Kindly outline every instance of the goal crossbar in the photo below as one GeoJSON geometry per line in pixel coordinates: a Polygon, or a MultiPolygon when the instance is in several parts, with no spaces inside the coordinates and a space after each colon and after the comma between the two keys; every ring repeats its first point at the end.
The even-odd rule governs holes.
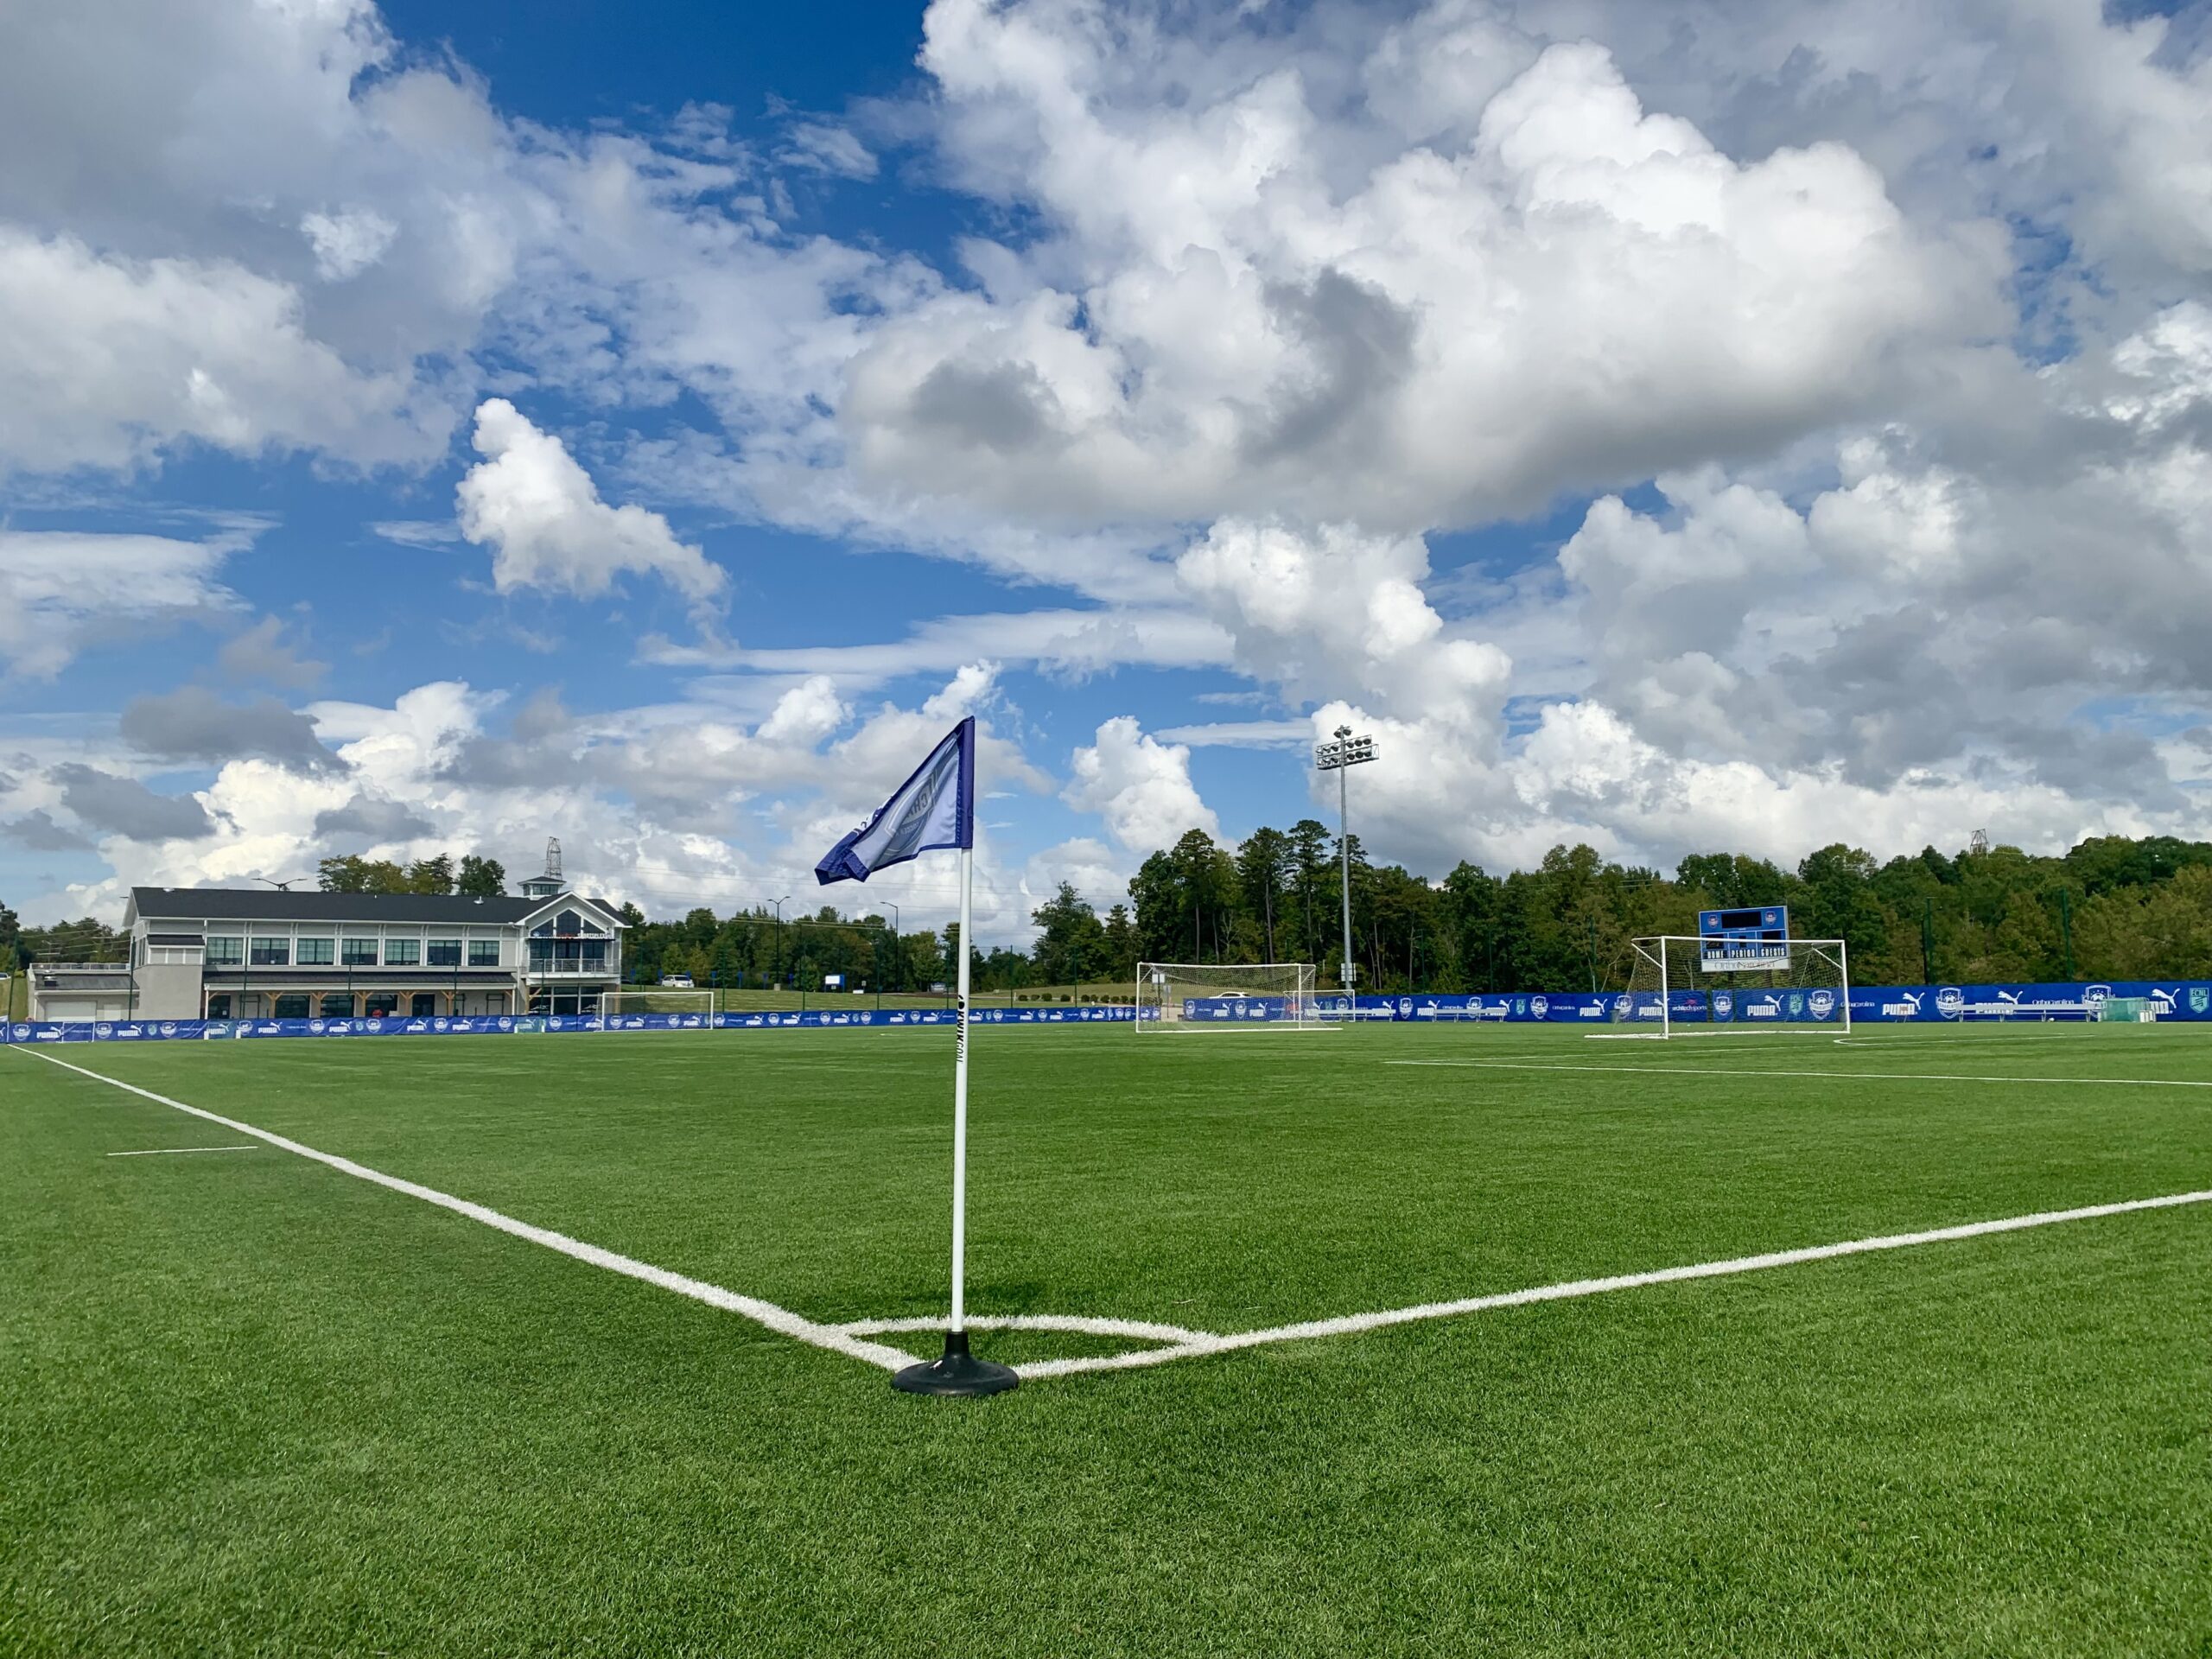
{"type": "Polygon", "coordinates": [[[1710,942],[1697,936],[1654,936],[1630,940],[1631,984],[1615,996],[1611,1010],[1614,1021],[1635,1028],[1585,1034],[1597,1039],[1638,1039],[1663,1040],[1678,1036],[1850,1034],[1851,1021],[1847,944],[1840,939],[1791,939],[1783,943],[1773,959],[1752,965],[1734,959],[1725,968],[1705,966],[1705,950],[1710,942]]]}

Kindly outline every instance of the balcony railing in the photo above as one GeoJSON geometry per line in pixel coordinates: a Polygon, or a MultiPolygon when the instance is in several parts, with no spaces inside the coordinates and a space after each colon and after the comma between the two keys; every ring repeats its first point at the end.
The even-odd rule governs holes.
{"type": "Polygon", "coordinates": [[[594,960],[532,960],[523,972],[531,980],[571,978],[613,978],[619,976],[619,962],[611,957],[594,960]]]}

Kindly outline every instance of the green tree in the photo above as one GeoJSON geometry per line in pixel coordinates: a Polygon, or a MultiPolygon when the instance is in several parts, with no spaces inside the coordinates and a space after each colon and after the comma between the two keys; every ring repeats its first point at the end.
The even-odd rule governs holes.
{"type": "Polygon", "coordinates": [[[1878,868],[1870,854],[1835,842],[1808,855],[1797,871],[1804,887],[1791,916],[1792,933],[1802,938],[1844,939],[1852,953],[1863,956],[1879,945],[1885,935],[1885,920],[1871,889],[1878,868]]]}
{"type": "Polygon", "coordinates": [[[1281,832],[1263,825],[1247,836],[1236,858],[1238,896],[1245,913],[1257,925],[1265,960],[1278,961],[1277,914],[1293,874],[1294,848],[1290,839],[1281,832]]]}
{"type": "Polygon", "coordinates": [[[1166,851],[1157,851],[1146,857],[1129,886],[1135,909],[1134,926],[1138,954],[1143,961],[1179,960],[1175,944],[1179,930],[1183,925],[1179,885],[1172,857],[1166,851]]]}
{"type": "Polygon", "coordinates": [[[1989,950],[1968,976],[1994,982],[2039,982],[2057,979],[2060,972],[2060,936],[2056,919],[2035,893],[2018,889],[2007,896],[1999,924],[1991,933],[1989,950]]]}
{"type": "Polygon", "coordinates": [[[451,855],[440,854],[416,861],[406,870],[404,892],[429,895],[450,895],[454,890],[455,874],[451,855]]]}
{"type": "Polygon", "coordinates": [[[1678,864],[1675,880],[1682,887],[1694,889],[1710,900],[1711,904],[1693,908],[1734,908],[1786,902],[1789,890],[1789,878],[1772,862],[1738,854],[1717,853],[1687,856],[1678,864]]]}
{"type": "Polygon", "coordinates": [[[370,861],[353,854],[321,860],[318,868],[320,887],[324,891],[346,893],[396,893],[419,891],[410,884],[410,874],[391,861],[370,861]]]}
{"type": "Polygon", "coordinates": [[[1332,838],[1325,825],[1311,817],[1298,821],[1287,834],[1289,845],[1289,892],[1287,918],[1295,931],[1295,959],[1321,964],[1330,940],[1336,937],[1338,906],[1332,838]]]}
{"type": "Polygon", "coordinates": [[[1185,925],[1178,931],[1187,939],[1191,955],[1178,959],[1193,962],[1222,960],[1227,953],[1224,947],[1234,932],[1230,922],[1236,899],[1236,874],[1234,862],[1205,830],[1195,828],[1185,832],[1169,854],[1179,898],[1178,908],[1185,925]]]}
{"type": "Polygon", "coordinates": [[[1469,989],[1497,990],[1496,962],[1502,895],[1500,884],[1478,867],[1463,861],[1445,879],[1440,909],[1456,953],[1459,982],[1469,989]]]}
{"type": "Polygon", "coordinates": [[[1096,913],[1069,881],[1059,882],[1053,898],[1033,911],[1033,919],[1040,930],[1033,952],[1038,982],[1046,984],[1068,984],[1100,977],[1106,961],[1105,931],[1096,913]]]}
{"type": "Polygon", "coordinates": [[[318,865],[318,882],[321,891],[336,893],[360,893],[367,890],[369,862],[357,855],[345,855],[323,858],[318,865]]]}
{"type": "Polygon", "coordinates": [[[461,859],[457,880],[457,892],[463,896],[494,897],[505,895],[505,874],[503,866],[496,860],[474,855],[466,855],[461,859]]]}
{"type": "Polygon", "coordinates": [[[1128,906],[1118,903],[1111,906],[1102,927],[1102,948],[1105,957],[1103,976],[1116,983],[1126,986],[1134,984],[1138,959],[1136,927],[1128,906]]]}

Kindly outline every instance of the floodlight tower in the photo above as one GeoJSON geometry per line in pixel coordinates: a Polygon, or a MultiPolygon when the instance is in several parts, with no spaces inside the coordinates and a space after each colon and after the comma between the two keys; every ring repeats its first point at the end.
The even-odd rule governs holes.
{"type": "Polygon", "coordinates": [[[1318,771],[1337,770],[1339,776],[1340,816],[1340,844],[1343,858],[1342,878],[1343,933],[1342,982],[1348,995],[1351,993],[1356,977],[1350,901],[1350,857],[1348,817],[1348,791],[1344,774],[1351,766],[1375,760],[1377,753],[1372,736],[1354,736],[1349,726],[1340,726],[1333,732],[1334,741],[1316,746],[1315,760],[1318,771]]]}

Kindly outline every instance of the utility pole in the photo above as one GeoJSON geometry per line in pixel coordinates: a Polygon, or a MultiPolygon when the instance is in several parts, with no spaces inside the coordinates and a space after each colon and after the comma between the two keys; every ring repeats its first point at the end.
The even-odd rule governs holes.
{"type": "Polygon", "coordinates": [[[2075,968],[2071,945],[2069,893],[2068,889],[2063,888],[2059,891],[2064,977],[2069,981],[2075,979],[2075,968]]]}
{"type": "Polygon", "coordinates": [[[1349,726],[1340,726],[1333,732],[1334,741],[1316,746],[1315,760],[1318,771],[1338,771],[1340,802],[1340,845],[1342,858],[1343,985],[1347,995],[1352,993],[1357,976],[1351,915],[1351,874],[1348,817],[1348,790],[1345,775],[1351,766],[1372,761],[1377,758],[1374,740],[1370,736],[1354,736],[1349,726]]]}

